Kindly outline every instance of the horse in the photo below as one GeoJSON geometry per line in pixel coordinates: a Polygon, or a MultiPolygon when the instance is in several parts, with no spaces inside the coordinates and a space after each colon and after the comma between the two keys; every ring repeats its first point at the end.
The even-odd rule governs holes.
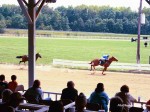
{"type": "Polygon", "coordinates": [[[104,68],[102,72],[102,75],[106,75],[104,73],[104,71],[108,70],[107,69],[113,61],[119,61],[114,57],[113,56],[111,57],[103,64],[98,63],[102,60],[100,59],[96,59],[92,60],[89,64],[91,64],[91,70],[95,71],[93,70],[95,70],[95,66],[99,66],[98,65],[105,67],[104,68]]]}
{"type": "MultiPolygon", "coordinates": [[[[16,58],[21,58],[23,59],[19,62],[19,66],[21,62],[24,62],[24,65],[27,60],[28,62],[28,57],[29,59],[28,55],[23,55],[21,56],[16,56],[16,58]]],[[[36,61],[38,58],[42,58],[42,57],[38,52],[36,55],[36,61]]]]}

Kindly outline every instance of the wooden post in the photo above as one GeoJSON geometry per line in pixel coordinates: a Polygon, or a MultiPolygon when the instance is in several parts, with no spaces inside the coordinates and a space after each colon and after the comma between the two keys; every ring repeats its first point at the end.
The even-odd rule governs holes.
{"type": "Polygon", "coordinates": [[[28,7],[28,12],[32,20],[32,22],[30,23],[28,23],[28,53],[29,57],[28,68],[28,83],[30,88],[33,84],[35,77],[35,45],[36,47],[35,42],[35,29],[36,31],[35,24],[35,14],[36,16],[35,8],[36,10],[35,3],[37,1],[33,0],[28,0],[28,5],[31,7],[28,7]]]}
{"type": "Polygon", "coordinates": [[[140,39],[141,25],[141,19],[142,5],[142,0],[140,0],[139,14],[138,23],[138,34],[137,47],[137,57],[136,55],[137,60],[137,64],[140,64],[140,39]]]}
{"type": "Polygon", "coordinates": [[[150,55],[149,57],[149,65],[150,63],[150,55]]]}

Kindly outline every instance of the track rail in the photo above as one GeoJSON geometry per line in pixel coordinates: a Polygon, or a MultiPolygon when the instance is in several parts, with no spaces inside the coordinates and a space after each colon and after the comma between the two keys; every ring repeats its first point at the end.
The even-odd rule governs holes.
{"type": "MultiPolygon", "coordinates": [[[[53,65],[55,66],[70,67],[70,68],[83,67],[89,69],[90,69],[90,63],[89,65],[90,61],[75,61],[69,60],[57,59],[53,59],[53,65]]],[[[150,64],[141,64],[127,63],[123,63],[113,62],[109,67],[109,68],[116,69],[126,69],[133,70],[131,69],[146,70],[150,70],[150,64]]],[[[103,68],[102,66],[98,66],[97,68],[103,68]]]]}

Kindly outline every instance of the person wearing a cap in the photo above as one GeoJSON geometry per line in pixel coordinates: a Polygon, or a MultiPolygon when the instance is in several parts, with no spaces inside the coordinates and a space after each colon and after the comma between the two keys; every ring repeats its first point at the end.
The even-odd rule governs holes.
{"type": "Polygon", "coordinates": [[[103,55],[101,59],[100,57],[99,64],[102,65],[107,61],[108,61],[109,57],[109,55],[103,55]]]}
{"type": "Polygon", "coordinates": [[[21,102],[23,102],[24,97],[20,94],[22,93],[16,92],[15,92],[11,94],[8,102],[3,102],[5,103],[0,104],[0,112],[16,112],[14,111],[18,109],[17,108],[21,102]]]}
{"type": "Polygon", "coordinates": [[[150,112],[150,101],[149,99],[146,103],[146,109],[142,112],[150,112]]]}

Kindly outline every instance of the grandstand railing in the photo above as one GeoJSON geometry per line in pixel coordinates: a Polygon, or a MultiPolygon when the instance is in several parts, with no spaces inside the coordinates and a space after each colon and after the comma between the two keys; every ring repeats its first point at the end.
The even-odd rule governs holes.
{"type": "Polygon", "coordinates": [[[49,92],[43,92],[44,96],[44,97],[48,97],[49,98],[50,97],[54,100],[60,100],[61,93],[49,92]]]}
{"type": "MultiPolygon", "coordinates": [[[[51,100],[55,101],[60,100],[61,94],[62,93],[50,92],[43,92],[44,96],[45,97],[49,97],[54,99],[51,100]]],[[[135,107],[140,107],[145,109],[146,102],[134,102],[133,104],[132,102],[131,108],[132,106],[135,107]]],[[[67,110],[65,109],[71,109],[75,107],[75,102],[73,102],[69,104],[65,106],[64,107],[64,112],[67,110]]],[[[26,90],[25,89],[25,91],[26,91],[26,90]]]]}

